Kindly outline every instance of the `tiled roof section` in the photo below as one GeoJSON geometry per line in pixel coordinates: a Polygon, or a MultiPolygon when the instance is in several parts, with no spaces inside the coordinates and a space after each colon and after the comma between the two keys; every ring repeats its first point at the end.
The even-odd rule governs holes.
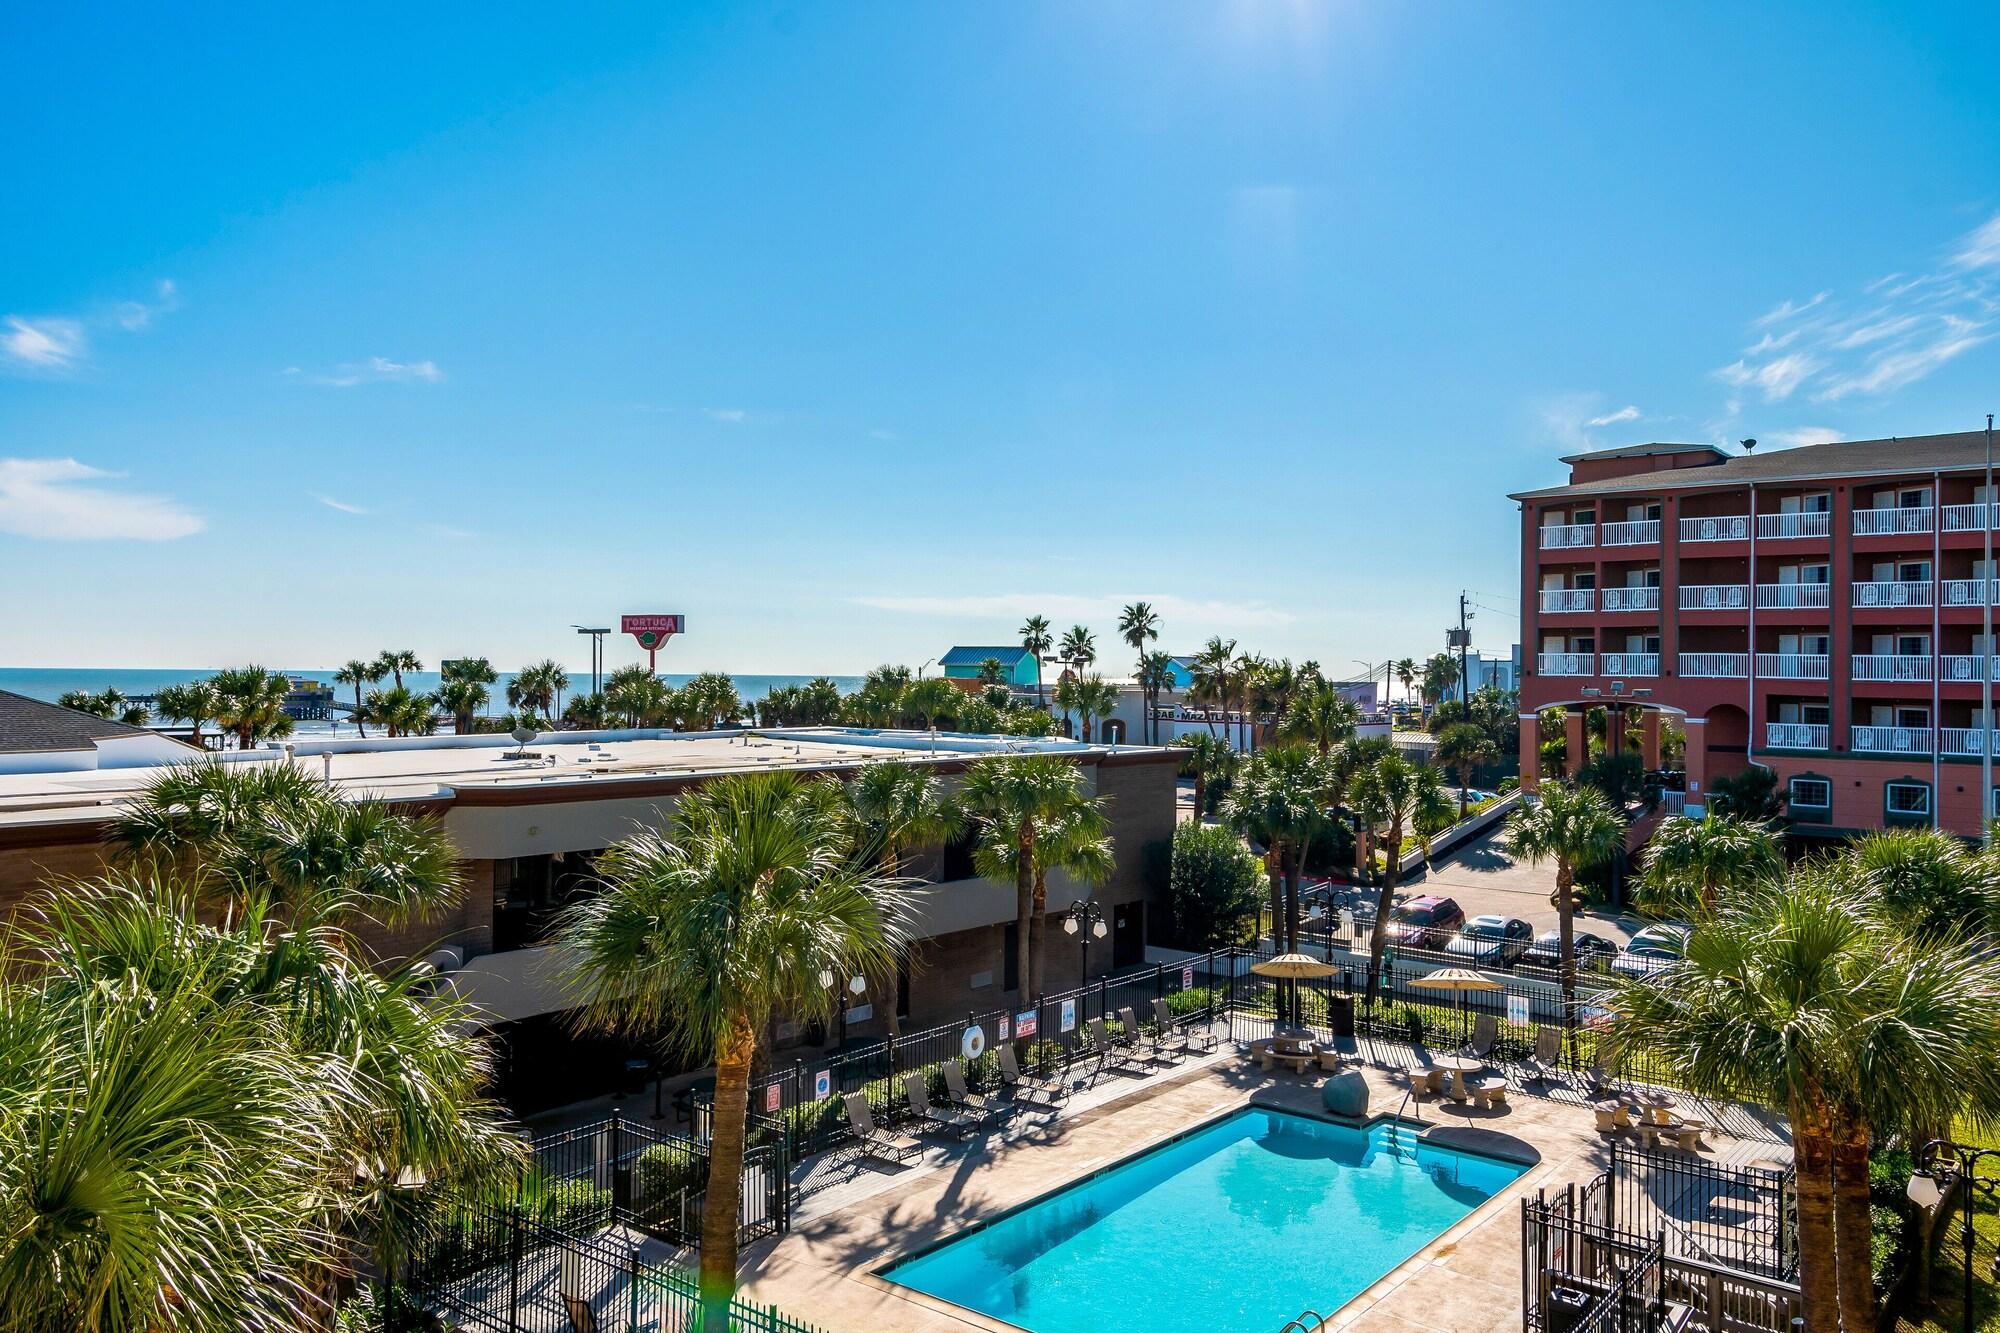
{"type": "Polygon", "coordinates": [[[1623,475],[1575,484],[1513,493],[1508,498],[1523,500],[1686,489],[1725,489],[1750,483],[1803,482],[1836,477],[1873,475],[1896,476],[1940,470],[1964,470],[1985,465],[1986,435],[1982,430],[1958,433],[1819,444],[1737,456],[1717,465],[1623,475]]]}
{"type": "Polygon", "coordinates": [[[146,729],[108,720],[8,691],[0,691],[0,753],[86,750],[92,748],[96,740],[150,734],[146,729]]]}
{"type": "Polygon", "coordinates": [[[957,646],[950,649],[941,659],[940,666],[979,666],[988,658],[998,659],[1004,667],[1011,667],[1028,655],[1027,650],[1018,645],[1001,647],[957,646]]]}

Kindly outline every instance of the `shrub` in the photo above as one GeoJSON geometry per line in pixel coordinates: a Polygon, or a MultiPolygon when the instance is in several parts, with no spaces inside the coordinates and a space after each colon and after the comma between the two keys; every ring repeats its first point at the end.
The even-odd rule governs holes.
{"type": "Polygon", "coordinates": [[[697,1192],[706,1186],[706,1173],[700,1158],[689,1147],[679,1144],[655,1144],[641,1152],[633,1167],[633,1185],[636,1204],[641,1210],[650,1211],[665,1204],[683,1191],[697,1192]]]}
{"type": "Polygon", "coordinates": [[[1170,1012],[1179,1017],[1203,1011],[1223,1002],[1226,993],[1219,987],[1205,987],[1195,986],[1174,993],[1166,996],[1166,1003],[1170,1012]]]}
{"type": "Polygon", "coordinates": [[[1206,949],[1238,939],[1260,910],[1267,881],[1260,861],[1231,829],[1192,822],[1180,826],[1173,835],[1168,900],[1171,919],[1171,941],[1181,948],[1206,949]]]}
{"type": "Polygon", "coordinates": [[[608,1220],[612,1203],[611,1191],[597,1187],[591,1180],[580,1178],[549,1182],[543,1177],[538,1188],[532,1179],[524,1192],[525,1210],[539,1223],[556,1230],[585,1234],[596,1229],[608,1220]]]}

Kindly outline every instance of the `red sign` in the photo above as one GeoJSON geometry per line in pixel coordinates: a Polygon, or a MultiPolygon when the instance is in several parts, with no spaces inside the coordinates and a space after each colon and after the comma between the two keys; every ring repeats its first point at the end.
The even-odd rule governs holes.
{"type": "Polygon", "coordinates": [[[684,632],[684,614],[641,614],[621,616],[621,632],[632,635],[641,647],[654,652],[674,635],[684,632]]]}

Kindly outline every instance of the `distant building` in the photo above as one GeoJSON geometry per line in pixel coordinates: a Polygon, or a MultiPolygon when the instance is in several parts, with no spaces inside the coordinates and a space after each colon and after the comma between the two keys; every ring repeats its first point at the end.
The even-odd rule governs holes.
{"type": "Polygon", "coordinates": [[[132,726],[7,691],[0,691],[0,775],[68,772],[128,768],[183,762],[200,754],[200,750],[147,728],[132,726]]]}
{"type": "Polygon", "coordinates": [[[1466,674],[1470,689],[1474,691],[1490,686],[1504,692],[1518,689],[1519,683],[1522,650],[1520,644],[1514,644],[1509,658],[1489,657],[1477,652],[1467,655],[1466,674]]]}
{"type": "Polygon", "coordinates": [[[975,680],[979,678],[983,665],[990,659],[998,660],[1001,665],[1000,683],[1022,688],[1033,688],[1037,683],[1037,666],[1034,656],[1019,645],[1007,646],[954,646],[939,659],[944,676],[956,680],[975,680]]]}

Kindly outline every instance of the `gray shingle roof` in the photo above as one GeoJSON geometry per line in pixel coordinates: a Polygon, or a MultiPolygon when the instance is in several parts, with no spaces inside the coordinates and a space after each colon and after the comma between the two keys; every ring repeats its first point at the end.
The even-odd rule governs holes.
{"type": "Polygon", "coordinates": [[[83,750],[92,748],[96,740],[152,734],[146,729],[98,717],[0,689],[0,753],[83,750]]]}
{"type": "MultiPolygon", "coordinates": [[[[1513,493],[1508,497],[1519,500],[1687,489],[1727,488],[1752,483],[1802,482],[1834,477],[1875,475],[1899,476],[1938,470],[1961,470],[1984,467],[1986,434],[1971,432],[1809,445],[1732,457],[1719,464],[1636,474],[1513,493]]],[[[1664,452],[1665,446],[1650,446],[1650,450],[1664,452]]]]}

